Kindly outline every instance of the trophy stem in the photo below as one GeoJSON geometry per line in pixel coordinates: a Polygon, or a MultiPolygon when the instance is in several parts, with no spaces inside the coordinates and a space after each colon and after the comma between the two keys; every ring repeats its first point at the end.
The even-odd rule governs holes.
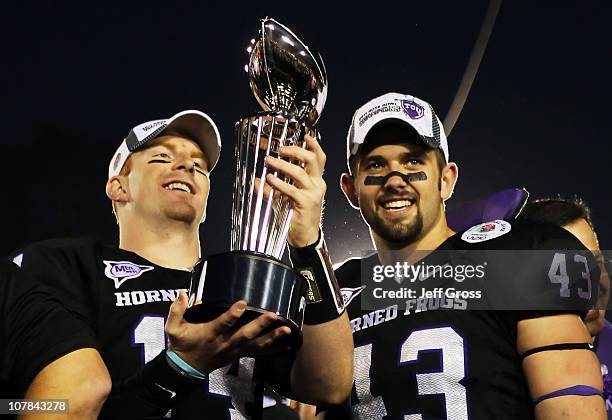
{"type": "MultiPolygon", "coordinates": [[[[245,158],[244,147],[244,143],[241,139],[243,138],[244,126],[243,122],[241,121],[238,127],[239,135],[239,140],[236,144],[235,148],[236,168],[236,174],[234,190],[234,201],[232,211],[232,224],[231,247],[232,250],[238,249],[241,240],[243,211],[244,203],[244,190],[242,186],[244,185],[246,176],[246,167],[248,163],[248,153],[247,153],[245,165],[242,163],[245,158]]],[[[248,124],[247,129],[250,133],[250,128],[248,124]]]]}
{"type": "MultiPolygon", "coordinates": [[[[268,235],[268,227],[270,216],[272,204],[274,189],[270,189],[270,195],[267,200],[266,204],[266,208],[265,210],[261,228],[258,246],[258,252],[264,253],[266,244],[266,239],[268,235]]],[[[263,188],[263,184],[265,183],[265,180],[262,180],[262,184],[261,188],[263,188]]],[[[278,172],[274,172],[274,176],[276,176],[278,172]]]]}
{"type": "MultiPolygon", "coordinates": [[[[241,233],[244,232],[244,242],[242,248],[245,251],[248,247],[248,233],[252,224],[251,215],[252,199],[253,199],[255,184],[255,171],[258,159],[259,146],[262,130],[261,117],[258,124],[255,146],[255,149],[253,163],[253,170],[249,171],[250,175],[248,198],[248,202],[246,208],[247,221],[245,226],[241,229],[241,233]]],[[[250,135],[250,128],[253,123],[253,120],[258,117],[248,118],[249,133],[250,135]]],[[[247,153],[248,154],[248,149],[250,142],[250,137],[242,140],[246,143],[247,153]]],[[[244,216],[245,210],[243,206],[242,213],[244,216]]],[[[245,202],[241,203],[244,207],[245,202]]]]}
{"type": "MultiPolygon", "coordinates": [[[[251,229],[251,242],[248,248],[252,251],[256,251],[257,245],[257,237],[261,226],[259,225],[264,189],[265,181],[267,173],[267,167],[263,164],[260,179],[260,184],[258,190],[253,219],[253,223],[251,229]]],[[[272,116],[271,126],[266,147],[266,151],[265,156],[268,156],[273,142],[274,127],[276,122],[276,116],[272,116]]],[[[263,125],[263,118],[260,117],[259,122],[259,126],[263,125]]],[[[256,146],[258,149],[260,144],[258,140],[256,146]]]]}
{"type": "MultiPolygon", "coordinates": [[[[273,256],[279,259],[281,258],[285,247],[285,243],[293,214],[294,210],[290,208],[289,213],[285,219],[284,224],[282,228],[282,232],[277,241],[273,256]]],[[[287,203],[287,207],[289,207],[290,203],[287,203]]]]}
{"type": "Polygon", "coordinates": [[[232,229],[232,250],[249,251],[267,255],[280,260],[283,255],[293,214],[293,200],[266,184],[266,175],[270,173],[290,185],[294,184],[293,179],[281,171],[270,169],[265,163],[266,156],[274,156],[298,165],[304,165],[299,161],[279,157],[279,148],[288,145],[306,148],[305,133],[316,137],[316,130],[311,129],[294,116],[269,112],[244,117],[238,124],[237,131],[239,139],[235,151],[237,162],[237,180],[235,185],[232,229]]]}
{"type": "Polygon", "coordinates": [[[279,234],[279,228],[280,222],[284,216],[282,212],[283,201],[287,201],[282,197],[277,200],[275,207],[273,225],[271,230],[271,234],[269,239],[265,253],[269,255],[274,255],[274,250],[276,246],[276,242],[279,234]]]}
{"type": "MultiPolygon", "coordinates": [[[[240,146],[241,141],[238,141],[235,146],[234,151],[236,174],[234,182],[232,216],[231,222],[232,226],[231,231],[230,248],[231,250],[235,246],[237,234],[238,234],[236,227],[240,225],[238,220],[239,214],[237,206],[241,192],[238,187],[240,183],[241,167],[240,169],[241,155],[239,152],[240,146]]],[[[239,139],[242,135],[242,131],[240,126],[238,129],[239,135],[239,139]]]]}
{"type": "MultiPolygon", "coordinates": [[[[274,221],[267,247],[265,252],[269,255],[272,255],[280,259],[282,255],[282,250],[280,256],[276,255],[277,244],[280,238],[282,238],[282,224],[285,217],[288,200],[284,200],[281,196],[278,200],[274,214],[274,221]]],[[[280,140],[281,145],[288,144],[296,144],[295,137],[299,138],[302,129],[298,126],[298,129],[294,131],[290,139],[287,139],[287,131],[288,121],[287,121],[280,140]]],[[[292,180],[285,174],[283,174],[282,179],[285,183],[292,184],[292,180]]],[[[284,240],[280,241],[284,244],[284,240]]]]}
{"type": "MultiPolygon", "coordinates": [[[[275,190],[271,187],[269,194],[262,226],[258,251],[263,253],[272,241],[272,237],[270,237],[269,224],[274,197],[275,190]],[[268,243],[265,242],[267,238],[268,243]]],[[[277,147],[281,147],[285,145],[285,140],[287,135],[289,120],[285,119],[281,136],[279,138],[279,143],[277,147]]],[[[272,214],[272,227],[276,226],[276,215],[272,214]]],[[[262,177],[262,188],[265,183],[265,179],[262,177]]],[[[274,176],[278,177],[278,171],[274,171],[274,176]]],[[[273,132],[274,123],[270,131],[273,132]]],[[[274,236],[274,229],[271,235],[274,236]]]]}
{"type": "MultiPolygon", "coordinates": [[[[281,222],[283,226],[275,226],[274,231],[276,234],[269,254],[281,259],[284,250],[285,244],[293,214],[292,204],[290,200],[288,200],[278,206],[278,212],[279,216],[277,220],[281,222]]],[[[291,144],[295,144],[298,143],[298,139],[302,136],[302,127],[300,126],[291,140],[291,144]]],[[[306,143],[303,139],[300,143],[300,147],[306,148],[306,143]]],[[[289,178],[285,177],[284,181],[292,184],[293,180],[289,178]]],[[[308,130],[305,126],[303,130],[307,131],[308,130]]],[[[308,134],[313,134],[312,132],[308,131],[308,134]]],[[[292,163],[299,163],[295,161],[292,163]]]]}
{"type": "MultiPolygon", "coordinates": [[[[247,136],[242,141],[242,147],[244,163],[242,166],[243,175],[242,176],[241,194],[240,211],[240,227],[239,239],[235,249],[240,249],[240,246],[248,230],[248,226],[245,231],[244,221],[246,218],[246,224],[250,223],[250,215],[249,211],[251,203],[251,192],[246,189],[245,187],[248,175],[254,173],[250,168],[250,160],[251,154],[249,150],[249,140],[253,134],[252,129],[252,123],[251,118],[243,122],[246,124],[247,136]],[[244,197],[246,193],[248,197],[244,197]]],[[[253,160],[252,166],[255,167],[257,160],[256,162],[256,155],[253,160]]],[[[251,184],[254,179],[250,179],[251,184]]]]}
{"type": "MultiPolygon", "coordinates": [[[[257,245],[257,239],[260,229],[260,218],[261,210],[263,199],[263,189],[261,188],[263,185],[263,181],[258,189],[257,194],[254,212],[253,221],[251,228],[251,233],[250,237],[249,250],[256,251],[257,245]]],[[[260,179],[265,179],[267,172],[267,168],[263,167],[260,179]]]]}

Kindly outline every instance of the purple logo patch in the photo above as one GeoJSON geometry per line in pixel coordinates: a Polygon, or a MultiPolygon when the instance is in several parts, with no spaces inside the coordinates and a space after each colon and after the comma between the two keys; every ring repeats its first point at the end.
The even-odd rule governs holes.
{"type": "Polygon", "coordinates": [[[424,116],[424,108],[417,103],[411,100],[401,100],[402,108],[407,115],[412,119],[418,119],[424,116]]]}
{"type": "Polygon", "coordinates": [[[139,277],[143,273],[151,270],[155,267],[139,265],[128,261],[108,261],[104,261],[105,267],[105,272],[106,277],[114,281],[116,290],[127,280],[139,277]]]}

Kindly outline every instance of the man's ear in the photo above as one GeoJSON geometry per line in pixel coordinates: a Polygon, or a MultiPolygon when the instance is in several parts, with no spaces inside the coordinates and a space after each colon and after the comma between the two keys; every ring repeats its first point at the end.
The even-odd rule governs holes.
{"type": "Polygon", "coordinates": [[[342,173],[340,181],[342,191],[352,207],[359,210],[359,203],[353,177],[346,173],[342,173]]]}
{"type": "Polygon", "coordinates": [[[122,176],[114,176],[107,181],[106,186],[106,195],[114,202],[124,203],[128,201],[128,194],[127,189],[124,184],[127,184],[127,179],[122,176]]]}
{"type": "Polygon", "coordinates": [[[458,166],[454,162],[450,162],[442,169],[441,178],[441,186],[440,191],[442,200],[445,201],[449,199],[452,195],[458,178],[458,166]]]}

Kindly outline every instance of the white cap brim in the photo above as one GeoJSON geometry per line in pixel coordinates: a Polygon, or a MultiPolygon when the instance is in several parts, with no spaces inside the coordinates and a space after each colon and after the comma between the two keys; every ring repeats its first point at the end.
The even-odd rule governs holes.
{"type": "Polygon", "coordinates": [[[187,110],[178,113],[167,120],[154,120],[139,125],[133,128],[117,149],[109,165],[108,177],[110,178],[119,174],[130,154],[142,148],[153,140],[170,131],[186,136],[198,144],[209,161],[209,172],[213,170],[219,159],[221,147],[220,134],[213,120],[205,113],[195,110],[187,110]]]}

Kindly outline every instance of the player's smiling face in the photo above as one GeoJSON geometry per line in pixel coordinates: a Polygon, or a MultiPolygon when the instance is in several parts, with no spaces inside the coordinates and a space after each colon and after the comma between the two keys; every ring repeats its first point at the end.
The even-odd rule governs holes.
{"type": "Polygon", "coordinates": [[[203,218],[210,186],[207,160],[197,143],[187,138],[176,135],[167,135],[160,137],[149,147],[130,156],[131,166],[128,181],[129,195],[136,211],[143,215],[156,215],[191,224],[198,224],[203,218]]]}
{"type": "Polygon", "coordinates": [[[395,123],[376,126],[370,131],[363,146],[357,163],[354,168],[354,177],[343,176],[342,183],[343,189],[353,205],[359,208],[364,219],[375,235],[392,247],[409,245],[428,233],[443,217],[442,201],[450,196],[456,177],[456,166],[440,164],[436,155],[437,151],[426,147],[412,130],[403,125],[395,123]],[[366,177],[383,177],[395,171],[403,174],[423,172],[428,179],[408,182],[399,176],[390,176],[380,185],[367,185],[366,177]],[[450,166],[453,173],[450,180],[442,177],[450,166]]]}
{"type": "Polygon", "coordinates": [[[438,187],[439,178],[434,150],[426,150],[419,145],[403,143],[382,145],[374,148],[361,159],[356,179],[359,204],[363,217],[377,235],[386,241],[394,243],[402,243],[411,242],[420,236],[424,228],[430,225],[432,220],[436,218],[440,205],[440,199],[438,187]],[[426,172],[427,180],[408,183],[398,176],[390,176],[383,185],[364,185],[367,176],[384,176],[393,171],[404,173],[426,172]]]}

